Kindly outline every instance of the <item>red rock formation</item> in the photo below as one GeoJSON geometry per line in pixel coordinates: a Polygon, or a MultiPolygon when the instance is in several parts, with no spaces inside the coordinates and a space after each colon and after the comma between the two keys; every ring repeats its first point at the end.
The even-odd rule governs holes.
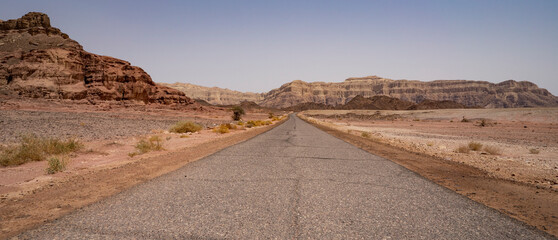
{"type": "Polygon", "coordinates": [[[419,103],[426,99],[438,101],[453,101],[469,107],[477,106],[490,108],[499,107],[558,107],[558,98],[547,91],[530,82],[524,81],[519,82],[511,80],[496,84],[483,81],[453,80],[440,80],[428,82],[409,80],[393,80],[372,76],[361,78],[350,78],[343,82],[326,83],[322,82],[314,82],[310,83],[298,80],[283,85],[279,88],[264,94],[264,101],[257,104],[281,108],[307,102],[322,103],[336,106],[345,104],[358,95],[365,97],[370,97],[383,95],[415,103],[419,103]]]}
{"type": "Polygon", "coordinates": [[[486,107],[490,108],[503,107],[558,107],[558,98],[547,91],[530,82],[524,81],[519,82],[511,80],[496,84],[483,81],[453,80],[440,80],[428,82],[409,80],[392,80],[374,76],[359,78],[350,78],[343,82],[307,82],[296,80],[283,85],[266,93],[244,93],[218,88],[207,88],[189,84],[175,83],[167,86],[183,91],[189,96],[194,96],[211,104],[221,104],[225,102],[229,104],[237,104],[241,101],[249,99],[262,106],[289,109],[325,109],[329,106],[341,107],[359,95],[366,98],[377,96],[387,96],[414,103],[420,103],[427,99],[435,101],[417,105],[417,108],[457,108],[462,106],[471,107],[486,107]]]}
{"type": "Polygon", "coordinates": [[[186,96],[183,92],[156,84],[144,70],[138,67],[132,66],[129,62],[110,57],[97,55],[84,51],[81,45],[56,28],[51,27],[47,14],[32,12],[19,19],[0,22],[0,91],[7,93],[15,93],[22,96],[38,98],[69,99],[86,99],[92,102],[100,100],[130,100],[141,101],[146,103],[181,104],[190,104],[195,102],[186,96]]]}

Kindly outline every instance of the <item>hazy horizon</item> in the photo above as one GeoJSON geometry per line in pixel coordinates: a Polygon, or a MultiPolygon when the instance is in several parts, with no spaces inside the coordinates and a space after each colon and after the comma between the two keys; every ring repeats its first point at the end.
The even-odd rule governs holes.
{"type": "Polygon", "coordinates": [[[5,20],[18,18],[30,11],[44,12],[50,16],[52,25],[60,29],[82,45],[88,52],[120,58],[142,68],[157,82],[182,82],[211,87],[215,86],[245,92],[265,92],[297,79],[309,82],[343,82],[346,78],[376,75],[384,78],[428,81],[457,79],[486,81],[496,83],[512,79],[518,81],[530,81],[558,96],[558,1],[296,1],[96,1],[23,1],[4,3],[0,13],[0,19],[5,20]]]}

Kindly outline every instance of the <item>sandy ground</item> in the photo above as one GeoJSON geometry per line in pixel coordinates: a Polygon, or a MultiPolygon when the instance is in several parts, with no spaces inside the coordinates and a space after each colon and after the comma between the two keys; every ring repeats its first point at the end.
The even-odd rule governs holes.
{"type": "MultiPolygon", "coordinates": [[[[198,109],[177,110],[162,108],[150,108],[140,105],[124,106],[116,104],[106,105],[100,107],[72,102],[62,103],[58,101],[41,100],[25,101],[18,100],[0,103],[0,128],[2,132],[0,139],[0,144],[8,145],[14,143],[21,135],[30,133],[43,137],[52,137],[64,139],[75,138],[86,145],[82,150],[71,155],[69,164],[65,172],[52,175],[46,174],[47,162],[32,162],[18,166],[6,167],[0,167],[0,199],[22,196],[31,191],[46,184],[53,179],[97,169],[110,168],[179,149],[185,146],[194,146],[220,138],[226,135],[212,132],[210,128],[222,123],[230,123],[230,111],[225,109],[206,107],[202,110],[198,109]],[[165,151],[156,151],[133,157],[127,155],[135,150],[134,146],[137,142],[152,136],[158,136],[162,138],[165,151]],[[179,120],[190,120],[202,125],[206,128],[194,134],[183,134],[169,133],[168,129],[179,120]]],[[[247,120],[254,120],[267,119],[268,115],[263,113],[249,113],[242,119],[247,120]]],[[[233,135],[248,129],[244,129],[227,133],[233,135]]]]}
{"type": "MultiPolygon", "coordinates": [[[[2,235],[7,236],[37,223],[57,217],[79,207],[123,190],[133,185],[155,177],[215,151],[258,134],[272,126],[237,129],[225,134],[215,133],[210,129],[218,124],[231,122],[231,113],[229,109],[200,106],[192,106],[174,109],[167,106],[151,106],[131,104],[107,104],[91,105],[78,102],[25,99],[0,99],[0,145],[11,145],[23,134],[32,133],[43,137],[76,138],[86,145],[83,149],[69,156],[69,163],[65,171],[54,174],[46,174],[47,162],[31,162],[18,166],[0,167],[0,223],[2,235]],[[135,152],[135,143],[152,136],[158,136],[162,139],[164,150],[151,152],[131,157],[129,153],[135,152]],[[198,133],[181,134],[169,133],[168,129],[179,120],[190,120],[202,125],[206,128],[198,133]],[[65,211],[42,209],[33,209],[34,205],[45,201],[38,192],[44,194],[44,198],[53,198],[52,204],[56,204],[65,211]],[[107,183],[88,193],[86,187],[79,187],[96,178],[101,178],[98,183],[107,183]],[[56,202],[56,192],[54,188],[71,195],[56,202]],[[161,159],[155,165],[137,169],[131,166],[142,166],[155,159],[161,159]],[[164,157],[173,154],[184,157],[184,161],[164,157]],[[140,174],[147,168],[158,167],[158,171],[140,174]],[[71,196],[85,195],[74,200],[71,196]],[[116,178],[121,178],[118,184],[114,184],[116,178]],[[62,185],[74,191],[63,190],[62,185]],[[15,203],[26,203],[18,207],[15,203]]],[[[242,120],[267,120],[269,114],[248,112],[242,120]]]]}
{"type": "Polygon", "coordinates": [[[411,151],[439,157],[452,161],[463,163],[486,171],[495,177],[534,185],[540,188],[546,188],[558,190],[558,109],[554,108],[547,109],[465,109],[410,111],[371,111],[361,110],[339,111],[306,111],[305,115],[310,116],[327,123],[340,130],[352,133],[359,136],[364,132],[370,133],[371,138],[411,151]],[[465,146],[473,141],[496,148],[502,153],[494,155],[484,150],[465,153],[459,153],[455,150],[461,146],[465,146]],[[530,149],[535,149],[538,153],[532,154],[530,149]],[[464,117],[470,122],[461,122],[464,117]],[[486,126],[480,126],[483,119],[486,126]]]}
{"type": "Polygon", "coordinates": [[[558,237],[558,187],[556,183],[558,176],[556,150],[558,109],[475,109],[471,110],[398,111],[307,111],[299,116],[327,132],[372,153],[393,161],[441,185],[469,198],[558,237]],[[493,155],[485,151],[458,153],[454,150],[459,146],[467,144],[471,141],[478,141],[485,145],[500,148],[501,154],[493,155]],[[533,154],[528,151],[533,148],[538,149],[540,154],[533,154]],[[485,127],[479,126],[483,119],[488,123],[485,127]],[[461,122],[464,116],[470,122],[461,122]],[[371,136],[362,136],[366,132],[371,136]]]}

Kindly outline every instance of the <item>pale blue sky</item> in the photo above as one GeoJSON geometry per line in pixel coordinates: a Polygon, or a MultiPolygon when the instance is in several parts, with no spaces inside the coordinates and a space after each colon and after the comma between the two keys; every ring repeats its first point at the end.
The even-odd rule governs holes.
{"type": "Polygon", "coordinates": [[[558,95],[558,1],[486,1],[448,1],[444,0],[434,1],[249,1],[87,1],[27,0],[9,1],[1,0],[0,20],[17,18],[30,11],[46,12],[50,17],[52,24],[79,42],[90,52],[124,59],[146,70],[156,82],[186,82],[206,86],[217,86],[236,90],[261,92],[270,90],[292,80],[338,82],[350,77],[374,75],[395,79],[412,79],[428,81],[439,79],[463,79],[499,82],[510,79],[531,81],[558,95]]]}

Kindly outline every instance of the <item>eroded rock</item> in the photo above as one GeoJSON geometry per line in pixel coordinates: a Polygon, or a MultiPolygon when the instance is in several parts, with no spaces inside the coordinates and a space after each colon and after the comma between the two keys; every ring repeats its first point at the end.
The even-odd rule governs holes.
{"type": "Polygon", "coordinates": [[[132,65],[126,61],[106,56],[101,56],[84,51],[81,45],[56,28],[50,27],[50,20],[46,14],[31,12],[19,19],[0,22],[0,88],[21,96],[37,98],[68,99],[80,100],[86,99],[92,102],[104,100],[132,100],[147,103],[178,104],[190,104],[195,102],[180,91],[159,85],[152,81],[151,77],[142,69],[132,65]]]}

